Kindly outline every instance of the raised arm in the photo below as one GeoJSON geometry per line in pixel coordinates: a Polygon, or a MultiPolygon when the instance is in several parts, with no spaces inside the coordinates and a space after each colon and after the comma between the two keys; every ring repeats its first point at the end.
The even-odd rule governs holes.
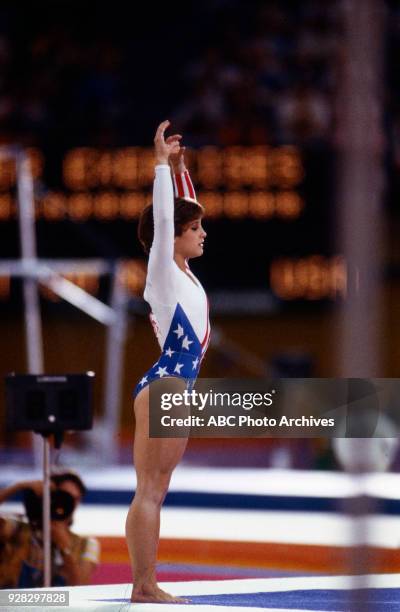
{"type": "Polygon", "coordinates": [[[170,155],[170,163],[172,170],[175,196],[182,198],[190,198],[196,201],[196,196],[195,192],[188,169],[186,167],[184,157],[185,151],[185,147],[180,147],[179,152],[170,155]]]}
{"type": "Polygon", "coordinates": [[[33,481],[21,481],[14,484],[6,487],[0,490],[0,504],[4,502],[9,498],[16,494],[21,492],[26,489],[32,489],[37,495],[41,495],[43,491],[43,482],[38,480],[33,481]]]}
{"type": "Polygon", "coordinates": [[[153,192],[154,237],[149,257],[147,283],[148,289],[156,300],[162,303],[169,304],[174,302],[175,292],[172,281],[172,274],[174,251],[174,196],[169,163],[170,155],[179,151],[179,145],[180,135],[174,135],[165,140],[164,133],[170,122],[165,120],[158,128],[154,140],[156,165],[153,192]]]}
{"type": "MultiPolygon", "coordinates": [[[[21,481],[0,490],[0,504],[1,504],[14,495],[21,492],[25,489],[33,489],[38,495],[42,494],[43,488],[43,481],[21,481]]],[[[16,527],[15,521],[0,516],[0,548],[2,543],[3,542],[14,534],[16,527]]]]}

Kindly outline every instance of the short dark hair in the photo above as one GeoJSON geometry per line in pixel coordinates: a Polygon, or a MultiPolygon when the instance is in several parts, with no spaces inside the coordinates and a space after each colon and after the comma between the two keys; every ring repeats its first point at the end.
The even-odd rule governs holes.
{"type": "Polygon", "coordinates": [[[68,470],[58,473],[53,473],[51,476],[51,480],[57,487],[64,482],[73,482],[79,489],[82,497],[87,493],[87,489],[79,475],[73,471],[68,470]]]}
{"type": "MultiPolygon", "coordinates": [[[[191,222],[202,218],[205,212],[204,207],[199,203],[191,199],[179,198],[174,198],[174,220],[175,236],[182,235],[183,230],[186,225],[191,222]]],[[[153,204],[148,204],[143,210],[139,218],[138,231],[138,237],[146,253],[148,254],[152,245],[154,236],[153,204]]]]}

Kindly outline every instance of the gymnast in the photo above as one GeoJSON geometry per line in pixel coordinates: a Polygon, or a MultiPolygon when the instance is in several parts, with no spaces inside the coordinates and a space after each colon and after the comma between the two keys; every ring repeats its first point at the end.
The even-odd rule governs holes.
{"type": "Polygon", "coordinates": [[[181,459],[187,444],[187,438],[149,438],[149,388],[157,379],[168,378],[174,381],[177,393],[192,388],[200,369],[200,364],[208,346],[210,331],[207,296],[201,284],[189,268],[188,261],[203,254],[206,233],[202,225],[203,207],[197,202],[193,186],[184,161],[185,148],[180,145],[181,136],[177,134],[164,138],[170,121],[164,121],[158,127],[154,138],[155,154],[155,176],[153,188],[153,202],[143,210],[139,223],[138,236],[149,258],[144,298],[152,306],[150,318],[161,349],[159,360],[143,376],[134,391],[134,408],[136,423],[133,453],[137,480],[136,492],[126,519],[126,536],[134,580],[131,602],[185,603],[184,599],[172,596],[158,587],[156,577],[156,562],[159,539],[161,506],[167,493],[173,471],[181,459]]]}

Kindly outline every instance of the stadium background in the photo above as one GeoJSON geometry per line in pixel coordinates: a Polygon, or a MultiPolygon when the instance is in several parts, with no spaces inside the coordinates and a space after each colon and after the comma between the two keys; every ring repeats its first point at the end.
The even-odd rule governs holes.
{"type": "MultiPolygon", "coordinates": [[[[3,2],[0,7],[0,137],[2,144],[19,143],[28,149],[34,176],[38,256],[49,259],[100,258],[125,261],[124,280],[130,295],[118,442],[120,464],[129,464],[133,429],[131,388],[159,352],[141,299],[146,263],[136,236],[138,213],[151,196],[153,134],[156,125],[166,117],[183,136],[196,189],[207,210],[205,226],[208,233],[205,255],[192,265],[210,294],[211,315],[217,338],[204,363],[202,374],[207,377],[312,376],[331,377],[339,375],[338,355],[339,311],[346,297],[347,267],[339,244],[338,223],[341,142],[340,123],[340,87],[345,60],[343,19],[340,1],[314,2],[222,0],[158,5],[143,4],[137,14],[128,12],[124,1],[84,3],[62,0],[44,2],[3,2]]],[[[387,2],[382,83],[382,132],[385,185],[381,210],[385,231],[381,292],[383,307],[381,336],[382,360],[380,376],[396,377],[400,363],[398,313],[400,302],[399,263],[399,84],[397,72],[400,44],[400,15],[398,2],[387,2]]],[[[40,287],[46,372],[96,371],[95,406],[96,416],[102,416],[106,329],[55,296],[47,287],[40,287]]],[[[339,467],[327,442],[320,440],[252,441],[191,441],[185,461],[195,465],[335,470],[339,467]]],[[[2,277],[0,281],[0,376],[26,370],[21,280],[2,277]]],[[[17,258],[20,254],[15,202],[15,171],[12,161],[0,160],[0,251],[2,260],[17,258]]],[[[0,460],[4,467],[31,464],[30,434],[8,434],[0,422],[0,460]]],[[[110,286],[107,278],[74,273],[69,278],[100,299],[109,301],[110,286]]],[[[74,433],[65,440],[72,459],[81,462],[87,439],[74,433]]],[[[0,420],[4,418],[4,400],[1,396],[0,420]]]]}
{"type": "MultiPolygon", "coordinates": [[[[2,3],[0,59],[1,83],[0,126],[2,143],[20,143],[29,148],[34,172],[39,256],[53,258],[97,257],[134,259],[139,265],[127,269],[127,281],[134,296],[142,294],[144,259],[136,237],[137,215],[150,196],[152,173],[151,143],[155,124],[166,116],[184,136],[197,189],[208,210],[206,253],[192,265],[211,294],[212,317],[228,337],[253,352],[268,369],[279,354],[296,351],[296,358],[308,362],[309,373],[330,377],[338,373],[335,357],[335,308],[345,292],[346,272],[338,243],[336,209],[338,170],[338,88],[341,76],[343,24],[338,3],[240,2],[173,3],[157,8],[142,6],[139,14],[128,19],[123,3],[82,4],[64,2],[2,3]]],[[[395,376],[399,359],[396,314],[399,299],[397,230],[398,156],[398,81],[395,70],[399,35],[397,3],[389,3],[386,37],[384,111],[386,188],[383,209],[388,229],[385,247],[385,280],[382,290],[385,296],[383,375],[395,376]]],[[[103,329],[66,304],[57,303],[42,289],[46,363],[59,370],[89,367],[96,371],[101,388],[103,329]]],[[[19,280],[0,279],[2,326],[1,373],[24,370],[19,280]]],[[[0,162],[0,240],[2,258],[18,258],[19,246],[15,208],[15,174],[12,161],[0,162]]],[[[149,362],[158,351],[144,316],[138,316],[128,335],[122,423],[130,426],[129,392],[145,364],[135,356],[147,353],[149,362]]],[[[205,376],[254,375],[244,364],[234,364],[211,350],[203,368],[205,376]]],[[[107,281],[91,276],[74,279],[89,291],[107,300],[107,281]]]]}

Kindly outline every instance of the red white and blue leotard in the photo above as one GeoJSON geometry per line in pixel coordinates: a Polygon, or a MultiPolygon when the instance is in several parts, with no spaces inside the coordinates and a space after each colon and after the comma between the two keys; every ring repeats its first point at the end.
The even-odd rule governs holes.
{"type": "MultiPolygon", "coordinates": [[[[154,237],[150,252],[144,298],[150,304],[152,311],[150,318],[162,352],[159,359],[144,375],[134,390],[134,396],[153,381],[166,376],[184,378],[189,384],[193,384],[199,372],[200,364],[208,345],[210,334],[208,303],[207,297],[203,287],[187,266],[185,272],[178,267],[174,260],[174,191],[169,165],[158,165],[155,169],[153,196],[154,237]]],[[[189,174],[185,173],[173,176],[177,197],[194,199],[195,195],[189,174]]]]}

